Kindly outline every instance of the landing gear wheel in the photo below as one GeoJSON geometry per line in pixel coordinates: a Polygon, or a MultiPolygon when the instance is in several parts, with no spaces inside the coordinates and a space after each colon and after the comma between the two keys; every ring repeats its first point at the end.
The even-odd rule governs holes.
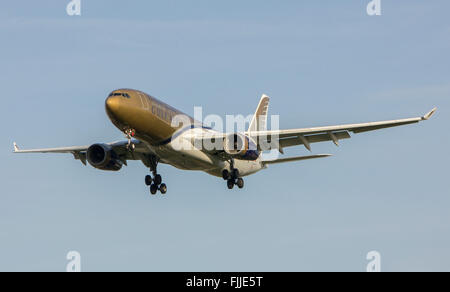
{"type": "Polygon", "coordinates": [[[163,193],[163,195],[166,194],[167,190],[167,188],[166,183],[165,185],[164,183],[160,185],[159,189],[162,195],[163,193]]]}
{"type": "Polygon", "coordinates": [[[235,183],[234,179],[230,179],[227,181],[227,185],[228,189],[231,189],[229,190],[233,189],[233,188],[235,184],[235,183]]]}
{"type": "Polygon", "coordinates": [[[237,179],[239,176],[239,170],[237,169],[233,169],[231,174],[232,178],[237,179]]]}
{"type": "Polygon", "coordinates": [[[150,187],[150,191],[152,195],[155,195],[156,194],[158,190],[158,186],[154,184],[153,183],[150,187]]]}
{"type": "Polygon", "coordinates": [[[226,169],[225,168],[222,172],[222,176],[224,180],[228,180],[230,176],[230,174],[228,170],[226,169]]]}
{"type": "Polygon", "coordinates": [[[154,183],[157,185],[161,185],[162,181],[162,179],[161,175],[157,174],[158,175],[155,175],[154,179],[154,183]]]}
{"type": "Polygon", "coordinates": [[[151,176],[150,175],[146,175],[145,178],[145,183],[148,187],[149,186],[151,185],[153,180],[151,176]]]}
{"type": "Polygon", "coordinates": [[[241,190],[244,186],[244,180],[242,178],[238,178],[236,184],[241,190]]]}
{"type": "Polygon", "coordinates": [[[127,150],[131,152],[132,152],[134,151],[136,146],[135,145],[134,143],[129,142],[127,145],[127,150]]]}

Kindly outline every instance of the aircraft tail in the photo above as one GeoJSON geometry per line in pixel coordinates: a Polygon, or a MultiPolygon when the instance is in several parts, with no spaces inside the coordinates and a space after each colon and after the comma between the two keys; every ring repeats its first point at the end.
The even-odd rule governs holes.
{"type": "Polygon", "coordinates": [[[267,95],[263,94],[261,98],[257,108],[248,128],[248,132],[251,134],[251,132],[263,131],[267,130],[267,120],[269,104],[270,99],[267,95]]]}

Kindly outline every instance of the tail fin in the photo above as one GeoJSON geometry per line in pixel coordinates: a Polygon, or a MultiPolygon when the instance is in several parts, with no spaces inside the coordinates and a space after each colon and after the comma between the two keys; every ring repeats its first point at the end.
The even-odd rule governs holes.
{"type": "Polygon", "coordinates": [[[267,117],[269,105],[270,98],[267,95],[263,94],[261,98],[255,113],[250,123],[248,130],[249,133],[259,131],[263,131],[267,130],[267,117]]]}

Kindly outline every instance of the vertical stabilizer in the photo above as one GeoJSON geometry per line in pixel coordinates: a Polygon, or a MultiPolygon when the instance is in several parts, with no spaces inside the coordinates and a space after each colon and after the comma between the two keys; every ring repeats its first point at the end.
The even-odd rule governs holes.
{"type": "Polygon", "coordinates": [[[267,95],[263,94],[261,98],[255,113],[250,123],[248,131],[249,133],[259,131],[263,131],[267,130],[267,122],[269,103],[270,99],[267,95]]]}

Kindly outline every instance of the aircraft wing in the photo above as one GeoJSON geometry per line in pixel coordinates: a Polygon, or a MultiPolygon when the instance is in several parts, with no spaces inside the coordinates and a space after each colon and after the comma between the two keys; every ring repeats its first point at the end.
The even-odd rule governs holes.
{"type": "MultiPolygon", "coordinates": [[[[308,150],[312,150],[310,144],[325,141],[332,141],[337,145],[339,145],[339,140],[346,139],[351,137],[349,132],[355,133],[359,133],[399,126],[416,123],[430,119],[437,109],[435,108],[423,116],[419,117],[403,119],[364,123],[331,126],[307,128],[283,130],[256,131],[244,133],[253,138],[254,141],[257,141],[258,149],[264,151],[275,149],[277,149],[283,154],[283,148],[298,145],[304,145],[308,150]],[[275,138],[279,143],[271,143],[275,138]]],[[[201,140],[225,138],[226,134],[221,134],[221,136],[207,137],[203,137],[201,140]]]]}
{"type": "MultiPolygon", "coordinates": [[[[343,139],[347,139],[351,137],[349,132],[356,133],[354,134],[365,132],[387,128],[394,127],[416,123],[430,119],[437,109],[435,108],[421,117],[393,120],[355,124],[351,124],[331,126],[308,128],[286,130],[274,131],[268,131],[253,133],[247,133],[257,141],[266,141],[271,142],[274,136],[279,142],[279,149],[282,153],[282,148],[303,144],[308,150],[312,150],[310,144],[313,143],[327,141],[332,141],[337,145],[339,145],[339,140],[343,139]]],[[[271,150],[270,146],[269,149],[262,149],[265,150],[271,150]]]]}
{"type": "Polygon", "coordinates": [[[88,146],[75,146],[67,147],[53,148],[33,149],[21,150],[14,141],[14,153],[69,153],[86,151],[90,147],[88,146]]]}
{"type": "MultiPolygon", "coordinates": [[[[24,150],[20,149],[14,141],[14,149],[13,153],[64,153],[73,154],[75,159],[79,160],[86,165],[86,152],[91,145],[83,146],[75,146],[54,148],[32,149],[28,149],[24,150]]],[[[114,151],[126,162],[126,160],[138,160],[142,158],[138,155],[135,154],[148,152],[148,148],[144,144],[138,140],[133,139],[133,143],[136,148],[132,153],[127,149],[128,141],[121,141],[109,143],[104,144],[111,146],[114,151]]]]}

